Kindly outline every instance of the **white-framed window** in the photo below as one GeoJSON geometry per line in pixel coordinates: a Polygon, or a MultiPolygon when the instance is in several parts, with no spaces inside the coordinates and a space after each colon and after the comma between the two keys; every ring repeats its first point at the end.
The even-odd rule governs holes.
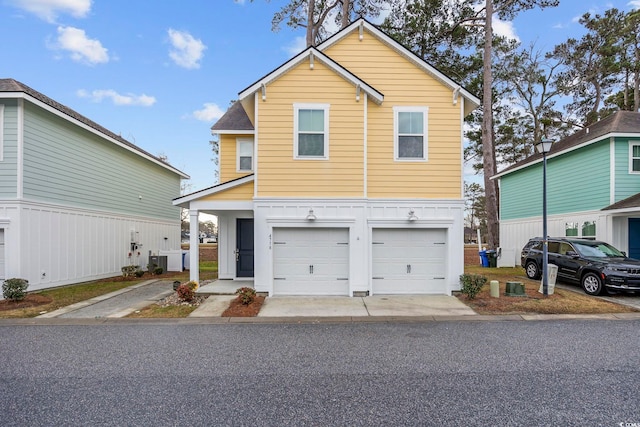
{"type": "Polygon", "coordinates": [[[596,222],[594,221],[585,221],[582,225],[582,237],[596,237],[596,222]]]}
{"type": "Polygon", "coordinates": [[[254,143],[253,139],[247,138],[236,138],[236,158],[237,172],[250,172],[254,170],[253,160],[254,154],[254,143]]]}
{"type": "Polygon", "coordinates": [[[395,160],[404,161],[427,161],[427,156],[428,140],[427,136],[428,122],[428,107],[394,107],[394,154],[395,160]]]}
{"type": "Polygon", "coordinates": [[[296,103],[294,106],[294,158],[299,159],[328,159],[329,155],[329,104],[310,104],[296,103]]]}
{"type": "Polygon", "coordinates": [[[640,174],[640,141],[629,141],[629,173],[634,174],[640,174]]]}

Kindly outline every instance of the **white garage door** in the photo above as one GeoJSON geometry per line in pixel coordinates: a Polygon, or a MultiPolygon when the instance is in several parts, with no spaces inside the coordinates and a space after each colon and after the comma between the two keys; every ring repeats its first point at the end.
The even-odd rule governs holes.
{"type": "Polygon", "coordinates": [[[348,275],[349,271],[349,236],[348,229],[330,229],[280,228],[274,230],[273,248],[274,270],[274,288],[273,293],[277,295],[349,295],[348,275]]]}
{"type": "Polygon", "coordinates": [[[446,268],[446,230],[442,229],[374,229],[372,244],[372,266],[373,294],[438,294],[447,293],[446,268]]]}

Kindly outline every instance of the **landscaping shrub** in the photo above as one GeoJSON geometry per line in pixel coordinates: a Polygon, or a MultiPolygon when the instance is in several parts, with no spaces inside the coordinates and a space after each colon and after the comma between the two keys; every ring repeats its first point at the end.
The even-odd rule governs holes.
{"type": "Polygon", "coordinates": [[[189,302],[190,302],[194,299],[195,295],[195,291],[187,284],[183,284],[178,287],[176,291],[179,298],[184,301],[189,302]]]}
{"type": "Polygon", "coordinates": [[[486,283],[488,279],[484,276],[476,274],[464,274],[460,276],[460,281],[462,285],[462,289],[461,292],[466,295],[470,299],[474,299],[481,290],[486,283]]]}
{"type": "Polygon", "coordinates": [[[162,275],[164,271],[162,267],[155,267],[153,271],[154,274],[157,275],[162,275]]]}
{"type": "Polygon", "coordinates": [[[135,276],[139,278],[143,276],[144,275],[144,271],[140,269],[136,270],[134,274],[135,274],[135,276]]]}
{"type": "Polygon", "coordinates": [[[248,305],[252,303],[255,299],[256,295],[256,291],[252,288],[248,287],[243,287],[236,290],[236,294],[240,297],[238,297],[242,303],[243,304],[248,305]]]}
{"type": "Polygon", "coordinates": [[[140,269],[138,265],[128,265],[121,268],[122,273],[123,277],[127,277],[132,276],[140,269]]]}
{"type": "Polygon", "coordinates": [[[189,286],[193,291],[196,291],[198,288],[198,283],[194,281],[188,281],[190,282],[186,282],[185,285],[189,286]]]}
{"type": "Polygon", "coordinates": [[[28,282],[26,279],[16,278],[13,278],[4,280],[2,287],[3,297],[8,300],[17,301],[23,300],[26,295],[26,291],[28,287],[28,282]]]}

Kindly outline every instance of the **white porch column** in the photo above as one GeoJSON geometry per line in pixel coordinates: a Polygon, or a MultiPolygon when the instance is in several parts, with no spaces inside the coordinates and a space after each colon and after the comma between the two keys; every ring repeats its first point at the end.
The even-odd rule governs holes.
{"type": "Polygon", "coordinates": [[[197,209],[189,209],[190,229],[190,261],[189,265],[190,267],[190,281],[196,281],[199,285],[199,213],[197,209]]]}

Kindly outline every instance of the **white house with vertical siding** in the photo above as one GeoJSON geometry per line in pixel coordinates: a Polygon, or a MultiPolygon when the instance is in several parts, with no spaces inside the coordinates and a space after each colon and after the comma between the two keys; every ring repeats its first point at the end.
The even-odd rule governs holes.
{"type": "Polygon", "coordinates": [[[29,291],[119,275],[123,266],[133,264],[146,267],[149,253],[156,254],[161,250],[180,249],[180,209],[172,205],[172,199],[180,195],[180,180],[189,176],[65,106],[13,79],[0,79],[0,282],[5,278],[19,277],[29,280],[29,291]]]}

